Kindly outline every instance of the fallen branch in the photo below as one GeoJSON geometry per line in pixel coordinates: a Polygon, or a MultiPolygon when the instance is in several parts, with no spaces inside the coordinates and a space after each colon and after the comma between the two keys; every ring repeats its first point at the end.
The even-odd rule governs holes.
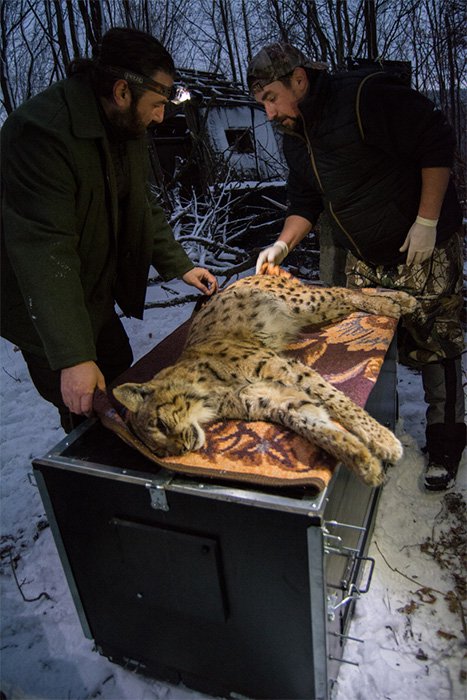
{"type": "Polygon", "coordinates": [[[16,382],[21,382],[21,379],[18,377],[16,377],[10,373],[3,367],[2,366],[3,371],[12,379],[16,382]]]}
{"type": "Polygon", "coordinates": [[[199,294],[195,294],[191,295],[186,295],[176,298],[168,300],[164,300],[151,302],[147,302],[143,305],[145,310],[155,308],[162,308],[175,306],[182,305],[186,303],[195,302],[199,300],[200,296],[199,294]]]}
{"type": "MultiPolygon", "coordinates": [[[[420,585],[420,582],[402,572],[390,564],[381,550],[377,542],[375,540],[375,545],[383,560],[389,569],[403,577],[418,586],[417,594],[420,591],[434,591],[440,595],[445,599],[449,599],[449,594],[439,590],[431,586],[420,585]]],[[[464,639],[464,644],[467,645],[467,624],[461,600],[455,591],[449,592],[455,597],[457,604],[457,608],[461,621],[464,639]]]]}
{"type": "Polygon", "coordinates": [[[20,584],[17,577],[15,569],[15,564],[10,550],[9,555],[11,568],[15,582],[20,593],[22,597],[24,602],[34,602],[39,600],[43,597],[48,600],[52,600],[48,593],[44,591],[34,598],[30,598],[26,597],[22,589],[22,585],[25,583],[20,584]]]}

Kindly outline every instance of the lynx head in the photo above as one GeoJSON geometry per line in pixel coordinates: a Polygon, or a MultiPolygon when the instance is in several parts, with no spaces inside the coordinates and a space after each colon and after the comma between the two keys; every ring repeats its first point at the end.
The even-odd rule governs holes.
{"type": "Polygon", "coordinates": [[[182,454],[202,447],[205,441],[205,433],[200,425],[216,417],[214,412],[207,404],[206,397],[191,388],[182,392],[166,387],[163,383],[150,382],[142,384],[128,383],[113,388],[113,394],[129,411],[130,423],[135,433],[154,454],[160,457],[182,454]]]}

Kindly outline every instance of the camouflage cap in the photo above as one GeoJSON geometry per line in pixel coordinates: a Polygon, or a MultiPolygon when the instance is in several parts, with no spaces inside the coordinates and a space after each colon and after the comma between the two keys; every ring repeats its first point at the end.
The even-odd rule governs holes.
{"type": "Polygon", "coordinates": [[[288,43],[275,43],[264,47],[253,57],[248,66],[247,73],[247,78],[249,89],[253,92],[264,88],[265,85],[280,79],[293,72],[296,67],[318,67],[322,69],[325,65],[313,62],[300,51],[288,43]]]}

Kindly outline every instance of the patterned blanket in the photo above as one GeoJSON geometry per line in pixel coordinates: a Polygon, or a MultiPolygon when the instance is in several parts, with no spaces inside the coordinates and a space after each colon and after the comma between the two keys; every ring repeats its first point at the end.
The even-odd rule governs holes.
{"type": "MultiPolygon", "coordinates": [[[[158,458],[134,435],[126,421],[126,410],[113,398],[110,387],[107,393],[101,392],[95,395],[94,408],[103,424],[150,460],[170,470],[200,477],[207,477],[275,486],[310,486],[321,492],[329,482],[336,464],[333,458],[288,429],[269,423],[231,420],[214,422],[206,428],[206,444],[201,450],[183,455],[158,458]]],[[[396,319],[355,312],[342,321],[309,333],[305,333],[290,346],[288,352],[319,372],[329,381],[350,397],[354,402],[363,407],[376,381],[397,325],[396,319]]],[[[190,321],[187,321],[119,377],[117,383],[147,381],[161,369],[174,362],[181,352],[188,332],[190,321]]]]}

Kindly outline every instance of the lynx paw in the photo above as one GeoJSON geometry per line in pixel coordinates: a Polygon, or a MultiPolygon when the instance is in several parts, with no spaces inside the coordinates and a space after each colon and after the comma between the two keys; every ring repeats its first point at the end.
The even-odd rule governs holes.
{"type": "Polygon", "coordinates": [[[418,303],[415,297],[405,292],[400,291],[398,292],[392,292],[391,295],[394,300],[399,306],[401,315],[413,313],[418,303]]]}
{"type": "Polygon", "coordinates": [[[403,454],[403,448],[399,440],[389,431],[387,431],[388,435],[383,438],[385,439],[377,442],[373,442],[369,445],[369,449],[380,459],[388,462],[394,464],[400,460],[403,454]]]}
{"type": "Polygon", "coordinates": [[[361,465],[357,472],[358,476],[368,485],[374,487],[380,486],[384,480],[384,471],[380,460],[375,457],[372,457],[361,465]]]}

